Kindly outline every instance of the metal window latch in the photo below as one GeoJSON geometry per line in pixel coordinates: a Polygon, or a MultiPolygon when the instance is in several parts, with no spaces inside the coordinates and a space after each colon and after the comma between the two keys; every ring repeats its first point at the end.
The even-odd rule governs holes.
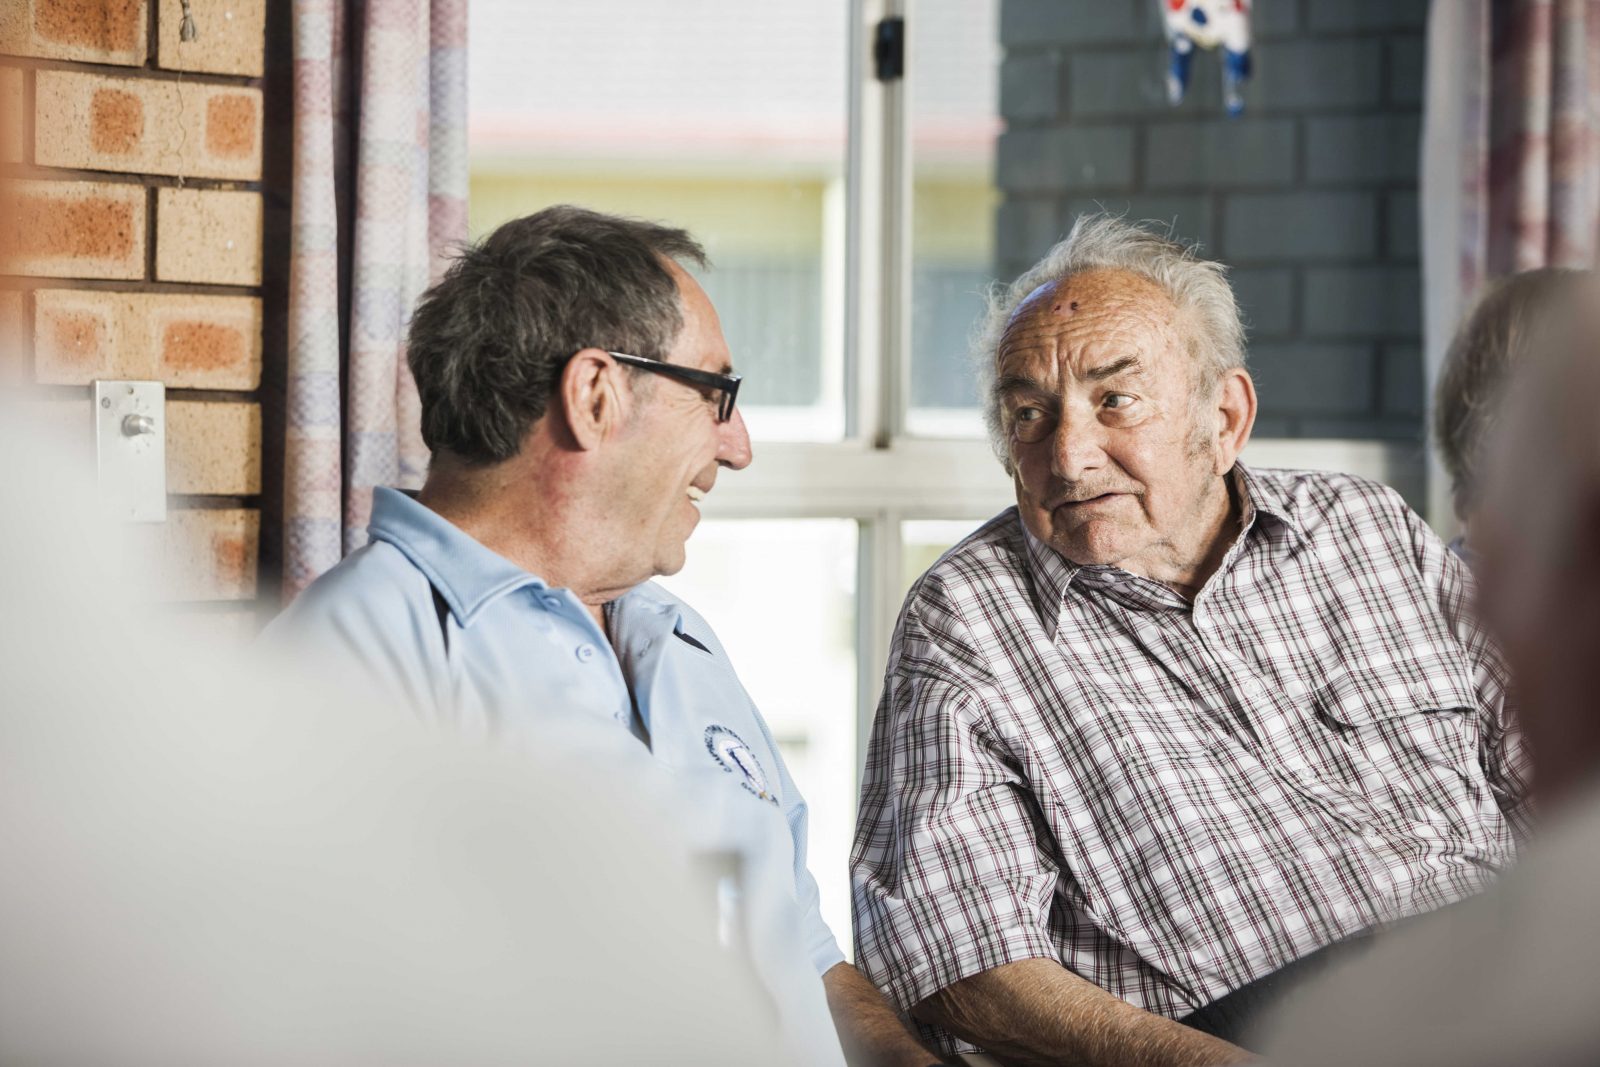
{"type": "Polygon", "coordinates": [[[900,80],[905,74],[905,20],[903,16],[890,16],[879,21],[874,34],[873,55],[876,80],[887,82],[900,80]]]}
{"type": "Polygon", "coordinates": [[[109,518],[135,522],[163,522],[167,518],[164,384],[156,381],[95,381],[94,388],[97,469],[101,504],[109,518]]]}

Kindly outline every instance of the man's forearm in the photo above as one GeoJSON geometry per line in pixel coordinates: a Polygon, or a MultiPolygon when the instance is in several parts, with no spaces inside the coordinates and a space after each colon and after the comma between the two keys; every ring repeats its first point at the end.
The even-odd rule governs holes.
{"type": "Polygon", "coordinates": [[[1245,1062],[1254,1058],[1242,1049],[1177,1022],[1133,1007],[1051,960],[1035,959],[1006,964],[963,980],[920,1003],[913,1013],[917,1018],[942,1026],[1007,1064],[1106,1067],[1135,1063],[1145,1067],[1208,1067],[1245,1062]]]}
{"type": "Polygon", "coordinates": [[[839,963],[822,976],[827,999],[848,1063],[853,1067],[928,1067],[939,1062],[938,1057],[924,1048],[911,1034],[885,998],[858,970],[848,963],[839,963]]]}

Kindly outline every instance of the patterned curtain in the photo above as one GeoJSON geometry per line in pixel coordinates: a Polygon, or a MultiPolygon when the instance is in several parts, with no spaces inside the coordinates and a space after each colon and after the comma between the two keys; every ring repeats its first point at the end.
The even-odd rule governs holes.
{"type": "MultiPolygon", "coordinates": [[[[1433,0],[1429,29],[1428,90],[1422,188],[1429,384],[1433,382],[1457,322],[1486,280],[1540,266],[1595,266],[1600,245],[1600,0],[1433,0]]],[[[1431,479],[1430,504],[1436,524],[1449,514],[1447,486],[1440,475],[1431,479]]]]}
{"type": "Polygon", "coordinates": [[[467,0],[294,0],[294,172],[292,177],[283,517],[283,590],[286,601],[364,542],[373,487],[419,487],[429,456],[420,438],[418,400],[405,358],[404,334],[412,306],[441,268],[444,254],[466,237],[466,58],[467,0]]]}

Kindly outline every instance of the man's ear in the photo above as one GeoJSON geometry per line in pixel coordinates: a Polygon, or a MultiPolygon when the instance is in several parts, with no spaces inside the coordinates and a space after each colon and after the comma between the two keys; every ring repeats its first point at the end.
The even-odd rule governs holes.
{"type": "Polygon", "coordinates": [[[561,405],[559,416],[577,448],[587,450],[597,447],[622,423],[629,397],[622,381],[622,369],[605,351],[587,347],[575,354],[563,368],[557,392],[561,405]]]}
{"type": "Polygon", "coordinates": [[[1236,368],[1226,372],[1219,386],[1216,406],[1217,428],[1217,451],[1218,475],[1231,469],[1249,440],[1257,412],[1257,399],[1252,379],[1244,368],[1236,368]]]}

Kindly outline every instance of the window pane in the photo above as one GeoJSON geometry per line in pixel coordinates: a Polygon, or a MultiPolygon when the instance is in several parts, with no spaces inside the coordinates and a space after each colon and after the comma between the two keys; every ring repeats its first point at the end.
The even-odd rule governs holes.
{"type": "Polygon", "coordinates": [[[902,574],[903,586],[906,590],[931,567],[946,551],[982,525],[987,519],[942,519],[905,521],[901,525],[902,549],[902,574]]]}
{"type": "Polygon", "coordinates": [[[739,399],[755,439],[836,439],[843,435],[843,219],[848,4],[818,5],[807,0],[770,0],[753,19],[747,0],[704,0],[678,5],[651,0],[600,0],[579,5],[557,0],[474,0],[470,45],[471,230],[479,237],[502,222],[556,203],[569,203],[686,226],[706,247],[713,268],[699,277],[716,305],[739,372],[746,376],[739,399]]]}
{"type": "Polygon", "coordinates": [[[704,520],[689,543],[686,569],[661,582],[703,615],[722,641],[742,681],[769,724],[790,771],[810,807],[810,869],[819,882],[823,914],[847,954],[850,950],[848,858],[855,814],[856,714],[857,524],[850,520],[704,520]]]}
{"type": "Polygon", "coordinates": [[[1000,55],[997,0],[917,0],[910,61],[913,206],[912,239],[911,379],[907,425],[913,433],[936,436],[977,436],[983,433],[969,351],[970,333],[983,308],[982,294],[994,277],[994,228],[999,197],[994,178],[995,146],[1000,127],[997,86],[1000,55]]]}

